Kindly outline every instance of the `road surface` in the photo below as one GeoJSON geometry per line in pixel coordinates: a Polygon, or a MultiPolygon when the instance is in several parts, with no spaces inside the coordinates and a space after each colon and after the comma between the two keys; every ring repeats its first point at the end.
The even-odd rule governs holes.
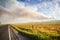
{"type": "Polygon", "coordinates": [[[20,35],[17,30],[16,30],[9,25],[5,25],[1,27],[0,28],[0,40],[31,40],[25,36],[20,35]]]}
{"type": "Polygon", "coordinates": [[[0,40],[9,40],[8,28],[7,25],[3,25],[5,26],[0,26],[0,40]]]}

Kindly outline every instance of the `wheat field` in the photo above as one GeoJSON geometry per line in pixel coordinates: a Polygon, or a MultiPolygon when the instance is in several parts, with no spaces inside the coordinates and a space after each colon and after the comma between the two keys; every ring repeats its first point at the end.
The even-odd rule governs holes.
{"type": "Polygon", "coordinates": [[[32,39],[30,40],[60,40],[60,22],[45,22],[41,23],[32,23],[20,24],[11,24],[12,28],[13,27],[24,35],[30,38],[32,39]]]}

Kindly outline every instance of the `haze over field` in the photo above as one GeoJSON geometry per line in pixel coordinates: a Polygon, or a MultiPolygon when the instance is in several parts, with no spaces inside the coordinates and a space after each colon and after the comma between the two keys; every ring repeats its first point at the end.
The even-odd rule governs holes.
{"type": "MultiPolygon", "coordinates": [[[[58,20],[60,16],[60,12],[59,12],[59,9],[58,9],[59,7],[56,7],[56,9],[54,9],[55,7],[53,8],[53,6],[51,5],[52,4],[52,2],[54,3],[53,5],[57,2],[59,2],[57,0],[54,1],[54,0],[53,1],[49,1],[47,0],[47,2],[46,1],[44,2],[44,1],[41,1],[41,2],[39,1],[39,3],[38,3],[38,0],[37,1],[36,0],[34,1],[35,3],[32,3],[33,1],[30,0],[28,3],[26,0],[21,1],[21,0],[0,0],[0,22],[1,22],[1,24],[10,24],[10,23],[28,23],[28,22],[41,22],[41,21],[49,21],[49,20],[55,20],[56,19],[58,20]],[[49,7],[49,4],[50,4],[51,7],[53,8],[52,10],[50,8],[48,8],[49,7]],[[51,11],[52,14],[50,15],[50,12],[49,11],[51,11]],[[37,7],[40,4],[41,4],[39,7],[37,7]],[[44,13],[44,10],[46,10],[44,13]],[[56,10],[53,12],[53,10],[56,10]],[[46,4],[49,3],[49,4],[46,4]],[[35,4],[37,4],[35,5],[35,4]],[[36,6],[36,5],[38,5],[36,6]],[[47,13],[46,12],[47,11],[47,13]],[[54,13],[54,12],[56,12],[54,13]],[[59,14],[57,15],[57,14],[59,14]],[[30,2],[31,2],[31,3],[30,2]],[[42,3],[41,2],[42,2],[42,3]],[[32,3],[32,4],[31,3],[32,3]],[[44,4],[45,3],[45,4],[44,4]],[[51,4],[50,3],[51,3],[51,4]],[[47,5],[48,5],[48,6],[47,5]],[[40,8],[41,7],[41,8],[40,8]],[[39,9],[38,8],[39,8],[39,9]],[[58,10],[58,11],[57,10],[58,10]],[[59,15],[59,16],[58,16],[59,15]]],[[[57,3],[56,6],[58,6],[57,3]]]]}

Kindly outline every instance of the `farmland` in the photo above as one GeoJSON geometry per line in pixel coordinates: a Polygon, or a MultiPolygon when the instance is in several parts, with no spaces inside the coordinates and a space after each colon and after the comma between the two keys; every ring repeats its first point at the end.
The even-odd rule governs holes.
{"type": "Polygon", "coordinates": [[[60,22],[45,22],[41,23],[32,23],[20,24],[12,24],[10,25],[21,33],[19,34],[21,34],[28,37],[32,40],[60,40],[60,22]]]}

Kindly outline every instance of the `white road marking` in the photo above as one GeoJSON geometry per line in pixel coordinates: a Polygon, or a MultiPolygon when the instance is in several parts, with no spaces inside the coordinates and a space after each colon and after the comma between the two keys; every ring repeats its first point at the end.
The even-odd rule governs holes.
{"type": "Polygon", "coordinates": [[[10,28],[9,24],[8,26],[8,30],[9,36],[9,40],[11,40],[10,28]]]}

